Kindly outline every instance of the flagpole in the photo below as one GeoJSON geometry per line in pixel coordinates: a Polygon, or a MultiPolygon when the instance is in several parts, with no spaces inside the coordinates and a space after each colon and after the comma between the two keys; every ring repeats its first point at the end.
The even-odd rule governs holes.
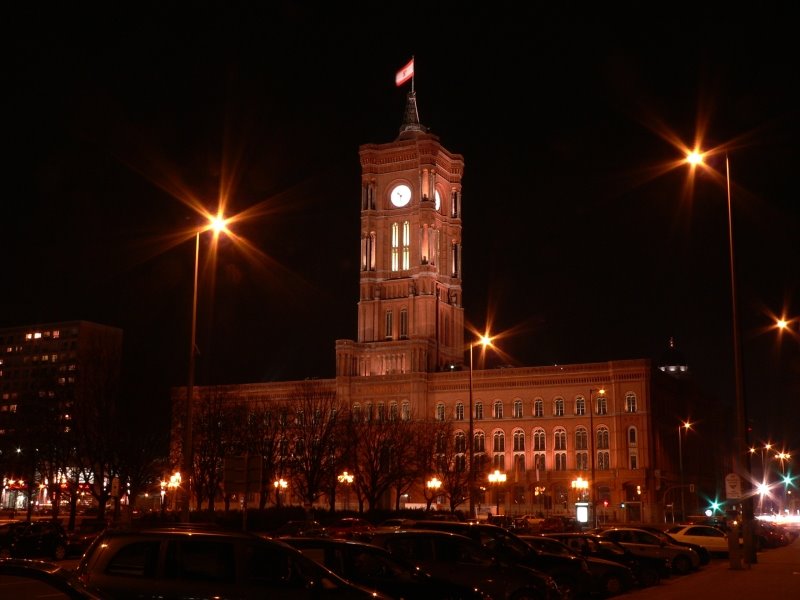
{"type": "Polygon", "coordinates": [[[414,64],[414,72],[412,72],[412,80],[411,78],[412,84],[412,95],[414,95],[415,91],[415,72],[416,68],[415,61],[415,57],[416,56],[412,55],[412,61],[414,64]]]}

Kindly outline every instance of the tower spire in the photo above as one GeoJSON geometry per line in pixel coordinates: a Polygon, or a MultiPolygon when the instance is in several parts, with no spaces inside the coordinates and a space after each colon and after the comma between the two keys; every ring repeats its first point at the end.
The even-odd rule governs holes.
{"type": "Polygon", "coordinates": [[[400,128],[400,137],[402,138],[406,132],[427,132],[427,128],[420,123],[415,91],[410,91],[407,96],[407,99],[403,122],[400,128]]]}

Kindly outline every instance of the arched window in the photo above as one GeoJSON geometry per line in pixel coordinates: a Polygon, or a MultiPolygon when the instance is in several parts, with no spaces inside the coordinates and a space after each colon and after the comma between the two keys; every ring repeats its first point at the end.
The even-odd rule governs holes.
{"type": "Polygon", "coordinates": [[[515,399],[513,403],[513,418],[523,418],[523,404],[521,399],[515,399]]]}
{"type": "Polygon", "coordinates": [[[628,446],[637,446],[637,431],[636,427],[630,427],[628,430],[628,446]]]}
{"type": "Polygon", "coordinates": [[[455,468],[456,472],[462,473],[466,471],[466,454],[460,454],[455,457],[455,468]]]}
{"type": "Polygon", "coordinates": [[[466,437],[463,431],[457,431],[455,434],[454,441],[455,453],[462,453],[466,452],[466,437]]]}
{"type": "Polygon", "coordinates": [[[525,448],[525,433],[521,430],[515,430],[513,434],[513,448],[515,452],[524,452],[525,448]]]}
{"type": "Polygon", "coordinates": [[[436,406],[436,420],[439,421],[444,421],[445,419],[445,407],[444,403],[438,403],[436,406]]]}
{"type": "Polygon", "coordinates": [[[483,418],[483,407],[482,402],[479,401],[475,403],[475,415],[474,419],[477,420],[482,420],[483,418]]]}
{"type": "Polygon", "coordinates": [[[599,449],[609,449],[609,432],[608,427],[602,426],[597,429],[597,442],[596,447],[599,449]]]}
{"type": "Polygon", "coordinates": [[[493,455],[493,467],[501,471],[505,471],[505,455],[502,453],[498,453],[493,455]]]}
{"type": "Polygon", "coordinates": [[[411,419],[410,403],[407,401],[403,401],[401,411],[401,417],[402,421],[410,421],[411,419]]]}
{"type": "Polygon", "coordinates": [[[567,456],[565,452],[554,452],[555,466],[555,470],[560,471],[564,471],[567,469],[566,460],[566,456],[567,456]]]}
{"type": "Polygon", "coordinates": [[[575,415],[582,416],[586,414],[586,402],[584,397],[580,396],[576,397],[575,410],[575,415]]]}
{"type": "Polygon", "coordinates": [[[544,471],[546,467],[545,452],[538,452],[534,454],[534,468],[540,471],[544,471]]]}
{"type": "Polygon", "coordinates": [[[493,452],[504,452],[505,448],[504,447],[504,433],[501,431],[496,431],[493,435],[493,452]]]}
{"type": "Polygon", "coordinates": [[[564,416],[564,402],[563,398],[556,398],[554,404],[554,416],[564,416]]]}
{"type": "Polygon", "coordinates": [[[455,411],[455,419],[461,421],[465,420],[464,419],[464,405],[461,401],[456,404],[455,411]]]}
{"type": "Polygon", "coordinates": [[[562,428],[557,428],[554,432],[554,450],[567,450],[567,439],[566,430],[562,428]]]}
{"type": "Polygon", "coordinates": [[[628,413],[633,413],[637,412],[637,399],[635,394],[631,392],[627,392],[625,399],[625,411],[628,413]]]}
{"type": "Polygon", "coordinates": [[[485,434],[480,431],[474,433],[474,446],[473,451],[477,453],[477,452],[481,453],[485,452],[485,434]]]}
{"type": "Polygon", "coordinates": [[[369,422],[373,420],[373,409],[372,404],[368,402],[369,403],[365,403],[364,408],[363,414],[365,422],[369,422]]]}
{"type": "Polygon", "coordinates": [[[603,450],[598,452],[597,468],[600,470],[610,470],[610,454],[608,450],[603,450]]]}
{"type": "Polygon", "coordinates": [[[396,402],[392,402],[390,403],[389,414],[389,420],[392,421],[397,421],[399,412],[398,408],[398,404],[396,402]]]}
{"type": "Polygon", "coordinates": [[[386,419],[386,414],[385,405],[382,401],[377,404],[377,415],[379,422],[384,422],[386,419]]]}
{"type": "Polygon", "coordinates": [[[575,435],[575,446],[576,450],[586,450],[588,447],[588,439],[587,430],[581,426],[576,428],[575,435]]]}
{"type": "Polygon", "coordinates": [[[604,396],[599,396],[597,399],[597,412],[596,414],[600,415],[604,415],[608,414],[607,407],[607,398],[604,396]]]}
{"type": "Polygon", "coordinates": [[[546,435],[544,429],[538,428],[533,431],[534,451],[546,451],[546,435]]]}
{"type": "Polygon", "coordinates": [[[503,419],[503,404],[501,400],[495,400],[493,407],[494,418],[499,419],[503,419]]]}
{"type": "Polygon", "coordinates": [[[534,410],[533,417],[543,417],[543,401],[540,397],[534,400],[534,410]]]}
{"type": "Polygon", "coordinates": [[[359,403],[355,403],[352,407],[352,420],[357,422],[361,420],[361,406],[359,403]]]}

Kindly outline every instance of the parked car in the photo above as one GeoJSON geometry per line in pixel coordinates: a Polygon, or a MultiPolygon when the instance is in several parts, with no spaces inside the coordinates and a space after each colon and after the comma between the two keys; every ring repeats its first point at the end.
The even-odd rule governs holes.
{"type": "Polygon", "coordinates": [[[591,594],[593,587],[592,575],[587,563],[582,557],[557,555],[534,549],[512,532],[498,526],[482,523],[418,521],[413,528],[429,529],[450,532],[468,537],[479,543],[504,561],[529,567],[546,573],[554,579],[562,593],[570,598],[581,598],[591,594]]]}
{"type": "Polygon", "coordinates": [[[43,561],[28,559],[4,558],[0,560],[0,576],[10,576],[36,582],[43,585],[49,592],[47,597],[64,598],[71,600],[104,600],[104,597],[94,594],[74,578],[72,571],[63,568],[57,564],[43,561]]]}
{"type": "Polygon", "coordinates": [[[289,537],[304,536],[308,535],[313,536],[328,535],[325,529],[319,522],[312,520],[291,520],[279,527],[270,534],[270,537],[289,537]]]}
{"type": "Polygon", "coordinates": [[[660,558],[641,555],[637,556],[620,544],[612,540],[603,538],[596,533],[582,532],[572,532],[568,533],[554,533],[545,535],[560,541],[581,556],[600,558],[623,564],[631,569],[639,586],[648,587],[660,583],[661,577],[669,577],[672,571],[672,564],[669,558],[660,558]]]}
{"type": "MultiPolygon", "coordinates": [[[[699,545],[704,548],[709,554],[723,556],[729,555],[729,544],[728,535],[720,529],[705,525],[675,525],[666,529],[666,533],[677,541],[699,545]]],[[[739,546],[743,546],[741,538],[739,540],[739,546]]]]}
{"type": "Polygon", "coordinates": [[[67,535],[60,523],[54,520],[48,521],[18,521],[0,525],[0,558],[40,558],[47,557],[56,560],[61,560],[65,558],[67,550],[67,535]]]}
{"type": "Polygon", "coordinates": [[[79,523],[74,531],[67,533],[67,547],[66,556],[81,556],[91,543],[109,524],[103,519],[83,519],[79,523]]]}
{"type": "Polygon", "coordinates": [[[592,594],[606,597],[613,596],[626,592],[634,585],[635,580],[632,570],[623,564],[599,558],[584,556],[575,552],[557,539],[552,538],[541,535],[524,534],[519,537],[536,549],[552,554],[558,554],[566,556],[578,556],[584,559],[587,563],[592,576],[593,584],[591,590],[592,594]]]}
{"type": "Polygon", "coordinates": [[[191,525],[135,530],[106,530],[95,539],[80,560],[75,570],[78,580],[93,593],[118,600],[149,598],[163,600],[174,600],[186,598],[235,598],[239,600],[251,600],[267,598],[310,599],[355,599],[380,598],[385,600],[387,596],[361,587],[342,578],[283,542],[243,532],[233,532],[191,525]]]}
{"type": "Polygon", "coordinates": [[[560,516],[551,516],[544,519],[539,525],[539,533],[546,533],[567,532],[580,531],[580,526],[576,519],[572,517],[560,516]]]}
{"type": "Polygon", "coordinates": [[[367,588],[377,590],[399,600],[479,600],[487,598],[479,589],[455,583],[447,579],[438,578],[393,556],[386,550],[375,545],[357,541],[331,538],[297,537],[282,540],[347,580],[367,588]]]}
{"type": "Polygon", "coordinates": [[[664,543],[680,546],[684,546],[690,548],[696,552],[700,560],[699,564],[702,566],[709,564],[711,557],[710,552],[703,546],[689,541],[681,540],[677,540],[672,536],[666,532],[664,528],[648,526],[642,526],[641,529],[652,533],[661,539],[664,543]]]}
{"type": "Polygon", "coordinates": [[[541,524],[545,521],[545,517],[541,515],[527,514],[515,518],[515,528],[518,530],[525,531],[529,533],[539,533],[541,524]]]}
{"type": "Polygon", "coordinates": [[[325,526],[326,533],[331,537],[350,539],[356,538],[365,533],[372,531],[374,527],[371,523],[364,519],[356,517],[343,517],[325,526]]]}
{"type": "Polygon", "coordinates": [[[674,573],[685,574],[694,569],[698,568],[700,564],[700,558],[697,553],[689,547],[676,545],[668,543],[651,532],[635,528],[611,528],[600,532],[600,536],[618,542],[638,556],[648,556],[669,559],[674,573]]]}
{"type": "Polygon", "coordinates": [[[501,560],[477,542],[464,536],[443,531],[416,529],[372,532],[370,542],[387,550],[393,555],[436,577],[448,579],[461,585],[479,588],[494,600],[563,600],[563,596],[553,578],[539,571],[501,560]]]}

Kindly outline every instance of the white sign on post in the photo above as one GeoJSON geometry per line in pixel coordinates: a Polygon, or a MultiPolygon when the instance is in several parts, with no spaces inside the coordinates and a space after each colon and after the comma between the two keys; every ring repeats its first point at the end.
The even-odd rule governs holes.
{"type": "Polygon", "coordinates": [[[725,476],[726,499],[741,499],[742,495],[741,486],[741,479],[736,473],[731,473],[725,476]]]}

